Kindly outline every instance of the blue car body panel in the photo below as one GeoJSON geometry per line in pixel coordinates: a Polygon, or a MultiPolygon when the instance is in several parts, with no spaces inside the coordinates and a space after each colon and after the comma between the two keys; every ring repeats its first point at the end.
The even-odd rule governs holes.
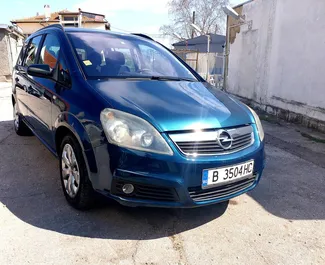
{"type": "Polygon", "coordinates": [[[233,127],[244,124],[254,123],[247,109],[240,103],[230,97],[225,93],[213,87],[206,83],[197,82],[155,81],[140,81],[110,80],[106,81],[88,80],[89,84],[100,93],[109,104],[114,108],[136,115],[149,121],[161,132],[167,131],[192,130],[199,128],[209,129],[233,127]]]}

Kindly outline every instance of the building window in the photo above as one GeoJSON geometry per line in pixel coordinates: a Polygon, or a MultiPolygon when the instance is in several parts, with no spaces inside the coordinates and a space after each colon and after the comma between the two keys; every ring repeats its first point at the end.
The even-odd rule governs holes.
{"type": "Polygon", "coordinates": [[[76,21],[79,19],[77,17],[73,16],[64,16],[63,19],[65,21],[76,21]]]}
{"type": "Polygon", "coordinates": [[[78,27],[78,23],[66,23],[62,26],[67,27],[78,27]]]}
{"type": "Polygon", "coordinates": [[[62,16],[61,19],[61,24],[65,27],[78,27],[78,16],[62,16]]]}

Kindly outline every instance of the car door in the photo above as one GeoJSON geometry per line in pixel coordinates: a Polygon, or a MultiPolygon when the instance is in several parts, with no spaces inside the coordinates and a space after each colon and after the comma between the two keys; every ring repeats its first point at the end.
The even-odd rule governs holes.
{"type": "Polygon", "coordinates": [[[46,34],[42,43],[37,60],[37,64],[44,64],[49,66],[52,72],[52,78],[34,77],[29,77],[29,81],[30,87],[29,86],[30,102],[30,113],[32,125],[35,129],[36,134],[50,147],[53,148],[54,146],[54,140],[52,128],[52,103],[54,98],[55,100],[56,80],[55,76],[60,50],[60,43],[59,39],[56,35],[49,33],[51,34],[46,34]]]}
{"type": "Polygon", "coordinates": [[[59,61],[57,65],[55,76],[55,78],[57,81],[52,107],[52,123],[54,127],[54,125],[61,113],[66,112],[68,111],[71,106],[69,105],[68,100],[69,98],[70,100],[74,97],[70,90],[72,83],[70,72],[71,74],[71,72],[66,62],[66,59],[64,55],[63,49],[61,49],[59,56],[59,61]]]}
{"type": "Polygon", "coordinates": [[[14,93],[16,93],[18,107],[19,111],[24,117],[27,122],[30,123],[29,108],[29,83],[27,73],[27,67],[32,64],[35,63],[39,45],[42,39],[42,35],[37,36],[25,43],[23,47],[14,70],[14,80],[13,78],[14,85],[14,93]]]}

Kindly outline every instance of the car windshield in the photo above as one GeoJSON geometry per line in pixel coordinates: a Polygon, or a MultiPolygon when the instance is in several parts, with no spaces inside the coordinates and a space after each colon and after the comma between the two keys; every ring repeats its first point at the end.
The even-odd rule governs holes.
{"type": "Polygon", "coordinates": [[[182,80],[197,81],[196,77],[169,51],[153,41],[130,35],[116,35],[99,32],[70,32],[68,35],[77,54],[81,65],[88,78],[150,78],[158,80],[182,80]]]}

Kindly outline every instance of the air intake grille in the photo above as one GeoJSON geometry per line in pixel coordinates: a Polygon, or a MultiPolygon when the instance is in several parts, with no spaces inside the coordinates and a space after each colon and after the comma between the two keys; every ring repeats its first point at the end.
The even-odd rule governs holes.
{"type": "Polygon", "coordinates": [[[254,136],[253,131],[251,126],[247,126],[238,128],[235,129],[227,130],[232,139],[232,144],[230,148],[225,150],[222,146],[220,146],[217,140],[217,131],[213,131],[196,133],[174,134],[169,134],[170,137],[174,142],[180,150],[180,151],[186,155],[217,155],[233,153],[239,151],[248,147],[253,144],[254,140],[254,136]]]}
{"type": "Polygon", "coordinates": [[[202,202],[204,201],[217,199],[225,197],[230,196],[236,193],[244,190],[252,186],[254,183],[256,179],[256,175],[255,174],[253,178],[251,178],[242,180],[237,182],[222,186],[209,189],[202,189],[201,187],[189,188],[189,194],[193,201],[198,202],[202,202]]]}

